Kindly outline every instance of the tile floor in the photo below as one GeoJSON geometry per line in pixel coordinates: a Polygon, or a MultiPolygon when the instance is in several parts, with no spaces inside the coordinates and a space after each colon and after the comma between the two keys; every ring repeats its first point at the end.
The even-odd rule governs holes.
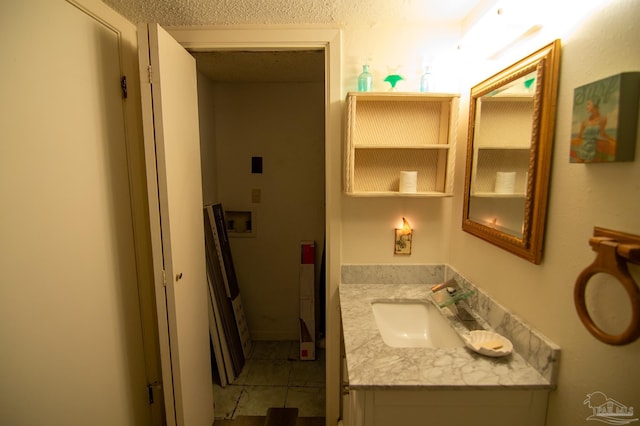
{"type": "Polygon", "coordinates": [[[299,417],[325,417],[325,355],[323,349],[316,349],[316,361],[300,361],[298,356],[299,344],[293,341],[255,341],[251,354],[242,372],[234,383],[223,388],[214,382],[215,418],[230,419],[240,416],[265,416],[269,407],[295,407],[299,409],[299,417]]]}

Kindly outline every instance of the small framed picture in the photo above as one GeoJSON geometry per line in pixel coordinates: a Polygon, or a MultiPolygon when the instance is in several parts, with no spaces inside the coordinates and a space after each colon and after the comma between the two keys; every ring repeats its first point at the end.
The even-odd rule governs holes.
{"type": "Polygon", "coordinates": [[[412,236],[412,232],[408,232],[403,229],[395,229],[395,245],[394,254],[400,254],[409,255],[411,254],[412,236]]]}
{"type": "Polygon", "coordinates": [[[570,163],[588,163],[634,161],[638,115],[638,103],[640,95],[640,72],[627,72],[615,75],[575,88],[574,92],[570,157],[570,163]]]}

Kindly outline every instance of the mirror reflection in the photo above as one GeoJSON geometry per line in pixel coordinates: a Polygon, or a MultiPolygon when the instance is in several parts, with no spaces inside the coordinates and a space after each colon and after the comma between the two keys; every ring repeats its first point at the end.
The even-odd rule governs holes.
{"type": "Polygon", "coordinates": [[[533,133],[534,97],[536,82],[536,72],[531,72],[476,99],[476,112],[473,160],[469,206],[469,219],[522,239],[525,214],[525,207],[531,138],[533,133]]]}
{"type": "Polygon", "coordinates": [[[472,88],[470,102],[469,134],[463,219],[463,229],[498,246],[535,263],[540,263],[549,179],[550,162],[555,116],[555,97],[557,92],[559,57],[559,39],[472,88]]]}

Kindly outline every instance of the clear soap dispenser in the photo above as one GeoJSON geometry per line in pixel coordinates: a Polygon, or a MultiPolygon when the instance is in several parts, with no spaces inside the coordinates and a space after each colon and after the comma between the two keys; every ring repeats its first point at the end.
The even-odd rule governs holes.
{"type": "Polygon", "coordinates": [[[358,80],[358,91],[363,92],[372,92],[372,76],[369,72],[369,64],[364,64],[363,67],[363,72],[359,75],[358,80]]]}
{"type": "Polygon", "coordinates": [[[431,86],[431,71],[430,66],[426,66],[425,71],[422,75],[420,81],[420,92],[429,92],[431,89],[430,84],[431,86]]]}

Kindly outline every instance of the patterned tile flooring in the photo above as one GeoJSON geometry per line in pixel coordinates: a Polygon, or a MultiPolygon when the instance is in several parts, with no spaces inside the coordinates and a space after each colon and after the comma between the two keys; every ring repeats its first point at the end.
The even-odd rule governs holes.
{"type": "Polygon", "coordinates": [[[240,416],[265,416],[269,407],[298,407],[300,417],[325,417],[325,356],[323,348],[316,351],[316,361],[300,361],[298,354],[299,343],[292,341],[255,341],[252,352],[242,372],[234,383],[223,388],[214,382],[215,418],[230,419],[240,416]]]}

